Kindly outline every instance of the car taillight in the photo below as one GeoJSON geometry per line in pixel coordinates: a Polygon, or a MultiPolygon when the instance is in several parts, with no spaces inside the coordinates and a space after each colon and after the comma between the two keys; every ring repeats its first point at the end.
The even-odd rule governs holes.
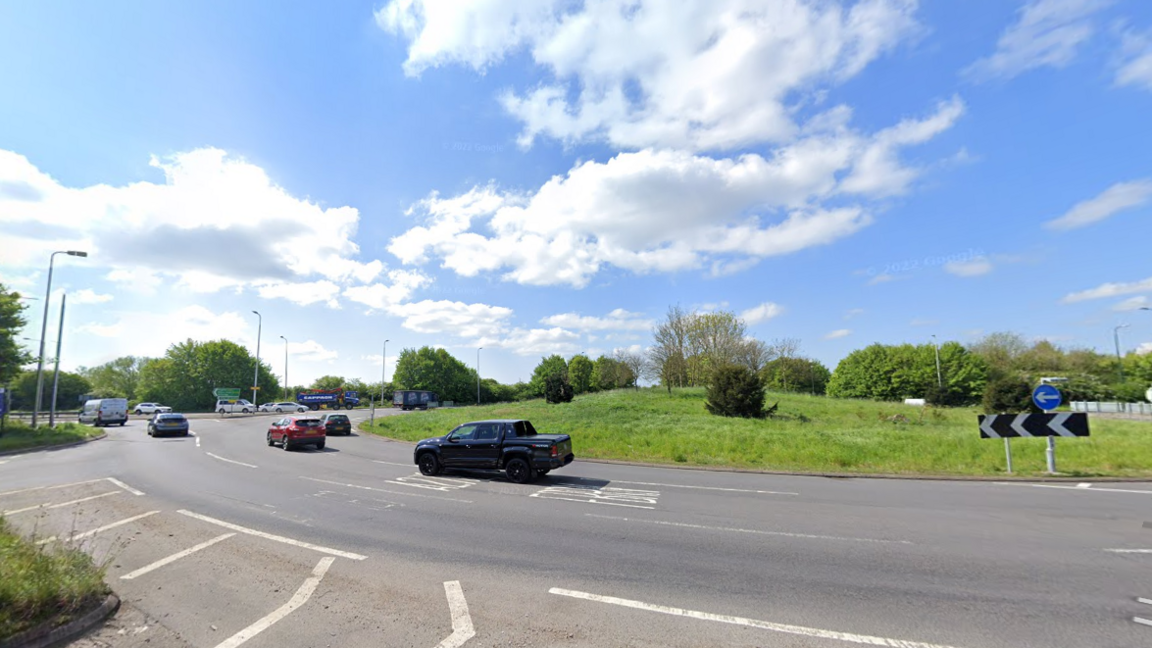
{"type": "Polygon", "coordinates": [[[558,457],[558,448],[557,446],[553,446],[552,445],[550,455],[551,453],[551,457],[558,457]]]}

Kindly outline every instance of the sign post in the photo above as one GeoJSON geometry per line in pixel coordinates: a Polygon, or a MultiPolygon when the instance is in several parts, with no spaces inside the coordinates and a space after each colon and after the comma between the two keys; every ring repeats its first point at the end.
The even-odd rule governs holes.
{"type": "MultiPolygon", "coordinates": [[[[1046,412],[1055,409],[1061,404],[1062,398],[1061,392],[1053,386],[1046,384],[1042,384],[1035,388],[1032,395],[1032,400],[1038,407],[1046,412]]],[[[1055,449],[1055,437],[1050,435],[1047,439],[1046,457],[1047,461],[1047,469],[1050,474],[1056,474],[1055,449]]]]}
{"type": "Polygon", "coordinates": [[[7,412],[7,400],[8,396],[6,388],[0,388],[0,435],[3,435],[5,428],[7,412]]]}
{"type": "Polygon", "coordinates": [[[1011,459],[1008,439],[1014,437],[1047,437],[1049,441],[1048,450],[1048,471],[1055,473],[1055,446],[1051,442],[1056,436],[1071,437],[1089,437],[1088,417],[1086,413],[1046,413],[1044,414],[996,415],[978,415],[981,438],[1003,438],[1006,442],[1009,471],[1011,471],[1011,459]]]}

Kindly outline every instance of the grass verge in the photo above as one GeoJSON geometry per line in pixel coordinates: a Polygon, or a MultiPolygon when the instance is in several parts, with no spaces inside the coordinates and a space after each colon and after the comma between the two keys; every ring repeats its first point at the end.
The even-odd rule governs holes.
{"type": "MultiPolygon", "coordinates": [[[[597,458],[640,462],[782,471],[955,476],[1005,476],[1004,442],[979,438],[976,408],[941,409],[793,394],[768,394],[767,404],[779,403],[778,417],[764,420],[728,419],[706,413],[704,389],[639,389],[584,395],[565,405],[549,405],[541,401],[446,409],[382,418],[364,429],[379,435],[411,441],[442,435],[461,422],[492,418],[527,418],[541,432],[571,434],[577,458],[597,458]]],[[[1057,470],[1068,476],[1152,477],[1152,424],[1146,422],[1090,418],[1091,437],[1057,440],[1057,470]]],[[[1016,475],[1045,475],[1045,439],[1013,439],[1012,444],[1014,470],[1016,475]]]]}
{"type": "Polygon", "coordinates": [[[0,641],[53,619],[62,624],[72,620],[77,615],[100,603],[110,591],[104,582],[104,569],[95,565],[89,555],[74,547],[64,546],[40,547],[20,535],[0,516],[0,597],[0,641]]]}
{"type": "Polygon", "coordinates": [[[25,422],[10,419],[6,421],[4,433],[0,437],[0,452],[68,444],[81,441],[99,436],[103,431],[95,427],[82,425],[74,422],[58,423],[55,429],[44,426],[39,426],[34,429],[25,422]]]}

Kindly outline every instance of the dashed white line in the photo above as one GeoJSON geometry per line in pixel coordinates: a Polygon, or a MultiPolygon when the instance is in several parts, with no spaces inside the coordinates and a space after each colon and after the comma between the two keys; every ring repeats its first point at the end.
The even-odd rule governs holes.
{"type": "Polygon", "coordinates": [[[746,618],[651,604],[638,601],[559,588],[551,588],[548,593],[658,613],[749,627],[787,634],[892,648],[953,648],[943,645],[848,633],[830,630],[783,624],[746,618]]]}
{"type": "Polygon", "coordinates": [[[326,557],[321,559],[313,571],[311,576],[305,581],[289,601],[269,614],[217,645],[216,648],[236,648],[285,617],[289,614],[303,605],[309,600],[335,559],[334,557],[326,557]]]}
{"type": "Polygon", "coordinates": [[[41,509],[46,510],[59,508],[88,501],[119,494],[121,491],[113,491],[56,504],[43,504],[27,507],[20,509],[6,510],[1,513],[4,515],[13,515],[29,511],[41,509]]]}
{"type": "Polygon", "coordinates": [[[140,568],[120,577],[123,580],[131,580],[148,573],[215,544],[235,535],[235,533],[227,533],[189,548],[140,568]]]}
{"type": "Polygon", "coordinates": [[[1080,483],[1075,487],[1082,489],[1084,489],[1091,488],[1092,484],[1090,483],[1080,483]]]}
{"type": "Polygon", "coordinates": [[[1090,492],[1107,492],[1130,493],[1152,495],[1152,490],[1123,489],[1094,487],[1092,488],[1082,488],[1079,486],[1057,485],[1051,484],[1029,484],[1006,482],[994,482],[998,485],[1017,486],[1041,488],[1076,490],[1090,492]]]}
{"type": "Polygon", "coordinates": [[[1127,554],[1127,553],[1140,554],[1152,554],[1152,549],[1104,549],[1105,552],[1127,554]]]}
{"type": "Polygon", "coordinates": [[[74,482],[63,484],[47,486],[32,487],[0,492],[0,496],[12,495],[39,490],[48,490],[57,489],[105,481],[105,477],[96,479],[74,482]]]}
{"type": "Polygon", "coordinates": [[[264,532],[234,524],[186,510],[177,510],[180,514],[236,531],[250,535],[287,544],[354,560],[365,560],[366,556],[334,549],[264,532]]]}
{"type": "Polygon", "coordinates": [[[300,478],[305,480],[357,489],[366,490],[410,497],[427,498],[460,503],[474,503],[470,500],[438,496],[391,490],[333,481],[302,476],[300,478]]]}
{"type": "Polygon", "coordinates": [[[475,631],[471,620],[466,601],[459,581],[449,581],[444,583],[445,592],[448,600],[452,621],[453,633],[438,644],[435,648],[458,648],[475,635],[475,631]]]}
{"type": "Polygon", "coordinates": [[[591,517],[648,524],[714,531],[720,531],[751,534],[800,538],[887,544],[903,544],[910,545],[914,543],[904,540],[891,540],[795,533],[789,532],[769,531],[726,527],[717,527],[702,525],[654,520],[645,520],[633,518],[589,514],[584,515],[591,517]]]}
{"type": "Polygon", "coordinates": [[[109,477],[107,481],[128,492],[132,494],[137,496],[141,496],[145,494],[137,489],[129,486],[123,482],[117,479],[109,477]]]}
{"type": "Polygon", "coordinates": [[[218,460],[246,467],[253,468],[258,468],[258,466],[234,460],[229,459],[222,457],[210,452],[206,452],[205,454],[218,460]]]}
{"type": "Polygon", "coordinates": [[[1152,620],[1144,619],[1140,617],[1133,617],[1133,621],[1137,623],[1149,626],[1152,626],[1152,620]]]}
{"type": "Polygon", "coordinates": [[[404,463],[400,463],[390,462],[378,460],[372,460],[373,463],[377,463],[387,465],[407,467],[412,467],[413,464],[404,463]]]}
{"type": "Polygon", "coordinates": [[[201,441],[200,436],[193,431],[190,431],[189,434],[195,438],[195,445],[197,448],[201,447],[201,441]]]}
{"type": "Polygon", "coordinates": [[[796,496],[800,493],[794,492],[744,489],[676,484],[618,480],[602,480],[580,477],[575,478],[586,481],[606,481],[613,483],[680,488],[729,492],[739,492],[757,494],[766,494],[796,496]]]}
{"type": "MultiPolygon", "coordinates": [[[[69,542],[89,537],[104,531],[126,524],[145,518],[160,512],[157,510],[135,516],[122,520],[82,533],[72,535],[67,538],[69,542]]],[[[40,545],[51,543],[59,539],[56,535],[39,541],[36,543],[40,545]]]]}
{"type": "Polygon", "coordinates": [[[1152,599],[1138,598],[1137,599],[1138,602],[1143,604],[1152,605],[1152,599]]]}

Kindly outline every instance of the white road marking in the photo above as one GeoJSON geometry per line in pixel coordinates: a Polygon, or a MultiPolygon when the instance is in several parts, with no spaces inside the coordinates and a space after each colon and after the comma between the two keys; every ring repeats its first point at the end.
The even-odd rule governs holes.
{"type": "Polygon", "coordinates": [[[412,467],[414,464],[404,463],[400,463],[390,462],[378,460],[372,460],[372,462],[382,464],[388,465],[408,467],[412,467]]]}
{"type": "MultiPolygon", "coordinates": [[[[155,510],[112,523],[89,531],[70,536],[66,541],[70,542],[92,536],[101,532],[148,517],[161,511],[155,510]]],[[[40,545],[51,543],[59,539],[56,535],[36,542],[40,545]]]]}
{"type": "Polygon", "coordinates": [[[107,481],[132,494],[137,496],[141,496],[145,494],[145,493],[129,486],[123,482],[117,479],[109,477],[107,481]]]}
{"type": "Polygon", "coordinates": [[[1147,604],[1148,605],[1152,605],[1152,600],[1143,598],[1136,598],[1139,603],[1147,604]]]}
{"type": "Polygon", "coordinates": [[[197,448],[201,447],[201,441],[200,436],[193,431],[189,430],[189,434],[195,438],[195,445],[197,448]]]}
{"type": "Polygon", "coordinates": [[[236,648],[285,617],[289,614],[303,605],[309,600],[335,559],[334,557],[326,557],[321,559],[313,571],[311,576],[305,581],[289,601],[269,614],[217,645],[216,648],[236,648]]]}
{"type": "Polygon", "coordinates": [[[533,493],[529,496],[544,499],[555,499],[569,501],[653,510],[654,506],[644,506],[644,504],[657,504],[660,491],[647,491],[609,487],[598,488],[587,486],[552,486],[533,493]]]}
{"type": "Polygon", "coordinates": [[[325,547],[252,529],[220,520],[186,510],[178,510],[177,512],[184,515],[246,534],[295,546],[354,560],[365,560],[366,556],[325,547]]]}
{"type": "Polygon", "coordinates": [[[589,514],[585,516],[598,518],[640,523],[714,531],[718,531],[799,538],[860,542],[886,544],[914,544],[905,540],[892,540],[837,536],[809,534],[724,527],[716,527],[686,523],[682,523],[654,520],[644,520],[632,518],[589,514]]]}
{"type": "Polygon", "coordinates": [[[0,464],[5,464],[12,460],[10,459],[0,459],[0,464]]]}
{"type": "Polygon", "coordinates": [[[408,492],[383,489],[340,482],[302,476],[301,479],[322,483],[352,488],[405,496],[412,497],[428,498],[461,503],[473,503],[473,501],[461,499],[429,495],[419,494],[408,492]]]}
{"type": "Polygon", "coordinates": [[[1137,623],[1149,626],[1152,626],[1152,620],[1145,619],[1138,617],[1133,617],[1133,621],[1137,623]]]}
{"type": "Polygon", "coordinates": [[[323,490],[318,493],[312,495],[312,497],[337,502],[343,504],[364,508],[375,511],[383,511],[396,506],[403,506],[405,505],[397,503],[376,499],[370,499],[366,501],[356,498],[351,497],[347,494],[334,491],[323,490]],[[381,503],[383,506],[376,505],[381,503]]]}
{"type": "Polygon", "coordinates": [[[1082,489],[1084,489],[1091,488],[1092,484],[1090,483],[1080,483],[1075,487],[1082,489]]]}
{"type": "Polygon", "coordinates": [[[646,603],[638,601],[599,595],[559,588],[551,588],[548,593],[564,596],[671,615],[762,629],[781,633],[892,648],[953,648],[943,645],[848,633],[830,630],[783,624],[733,616],[716,614],[646,603]]]}
{"type": "Polygon", "coordinates": [[[1152,549],[1104,549],[1104,551],[1114,553],[1123,553],[1121,554],[1130,553],[1143,554],[1145,553],[1152,554],[1152,549]]]}
{"type": "Polygon", "coordinates": [[[994,482],[998,485],[1018,486],[1042,488],[1078,490],[1093,492],[1109,492],[1132,493],[1148,495],[1152,495],[1152,490],[1117,489],[1113,488],[1082,488],[1078,486],[1073,486],[1046,484],[1028,484],[1005,482],[994,482]]]}
{"type": "Polygon", "coordinates": [[[433,490],[444,492],[449,492],[466,488],[475,483],[457,480],[438,479],[421,475],[412,475],[414,476],[401,477],[391,480],[387,480],[385,483],[408,486],[433,490]]]}
{"type": "Polygon", "coordinates": [[[131,580],[148,573],[215,544],[228,538],[233,537],[236,533],[228,533],[199,544],[154,562],[131,572],[125,575],[121,576],[121,580],[131,580]]]}
{"type": "Polygon", "coordinates": [[[56,485],[25,488],[21,489],[0,492],[0,496],[12,495],[39,490],[46,490],[57,489],[105,481],[106,478],[95,479],[82,481],[56,485]]]}
{"type": "Polygon", "coordinates": [[[46,510],[59,508],[96,499],[119,494],[121,491],[112,491],[97,495],[78,499],[66,502],[55,504],[41,504],[20,509],[8,510],[2,511],[1,515],[12,515],[34,510],[41,509],[46,510]]]}
{"type": "Polygon", "coordinates": [[[475,633],[466,602],[459,581],[446,581],[444,586],[451,614],[453,631],[451,635],[438,644],[435,648],[458,648],[475,635],[475,633]]]}
{"type": "Polygon", "coordinates": [[[612,483],[666,487],[729,492],[739,492],[757,494],[767,494],[796,496],[800,493],[794,492],[790,492],[759,490],[703,486],[663,483],[658,483],[620,480],[599,480],[590,478],[576,477],[575,479],[590,481],[608,481],[612,483]]]}
{"type": "Polygon", "coordinates": [[[226,462],[247,467],[252,468],[258,468],[258,466],[242,462],[229,459],[222,457],[210,452],[206,452],[207,455],[216,459],[226,462]]]}

